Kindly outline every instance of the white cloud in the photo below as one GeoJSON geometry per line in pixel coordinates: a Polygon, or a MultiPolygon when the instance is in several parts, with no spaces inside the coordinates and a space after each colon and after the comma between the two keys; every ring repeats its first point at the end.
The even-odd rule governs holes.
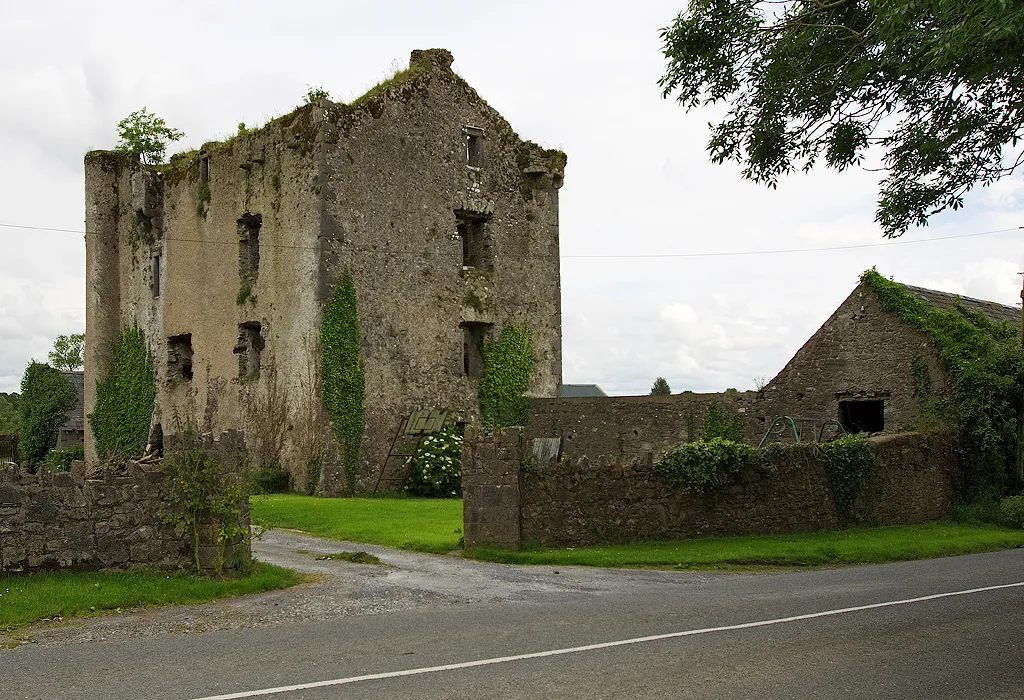
{"type": "MultiPolygon", "coordinates": [[[[742,180],[736,165],[710,165],[705,150],[708,120],[722,115],[722,108],[686,115],[672,100],[663,100],[656,82],[664,67],[657,31],[672,21],[682,5],[674,0],[639,3],[553,3],[534,0],[473,6],[449,0],[425,4],[309,2],[297,7],[267,0],[214,3],[184,0],[166,8],[126,2],[7,4],[0,30],[0,146],[0,222],[81,230],[83,217],[82,156],[87,149],[114,146],[117,120],[144,105],[187,133],[183,148],[232,133],[241,120],[253,126],[298,104],[309,85],[323,86],[338,98],[353,97],[378,81],[393,62],[405,65],[410,49],[443,46],[454,52],[457,70],[526,138],[565,149],[570,159],[561,196],[562,254],[685,254],[882,244],[874,219],[878,172],[817,173],[784,178],[775,192],[742,180]]],[[[655,376],[664,375],[676,391],[751,387],[755,376],[773,376],[854,287],[859,273],[872,266],[902,281],[1015,304],[1024,249],[1018,232],[932,243],[903,243],[842,251],[756,256],[595,260],[567,258],[563,261],[564,374],[567,382],[596,382],[613,392],[646,393],[655,376]]],[[[81,236],[0,228],[0,392],[14,389],[29,358],[44,356],[56,334],[81,330],[84,319],[84,256],[81,236]]],[[[930,228],[906,234],[909,241],[1023,226],[1021,180],[1015,177],[969,194],[966,209],[936,217],[930,228]]]]}

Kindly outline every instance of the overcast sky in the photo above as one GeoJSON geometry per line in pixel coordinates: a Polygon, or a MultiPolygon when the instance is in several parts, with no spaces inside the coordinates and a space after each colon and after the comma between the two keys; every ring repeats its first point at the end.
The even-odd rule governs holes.
{"type": "MultiPolygon", "coordinates": [[[[456,70],[527,139],[565,150],[569,158],[561,201],[564,382],[599,384],[611,394],[647,393],[655,376],[665,376],[675,392],[753,388],[757,377],[772,378],[854,287],[860,272],[872,266],[899,281],[1011,304],[1019,303],[1024,191],[1020,175],[969,195],[965,210],[945,215],[891,244],[841,250],[760,255],[670,256],[883,244],[873,219],[878,173],[856,171],[839,175],[825,171],[789,177],[773,192],[740,180],[736,165],[710,165],[704,149],[711,112],[684,114],[655,84],[664,69],[658,30],[670,23],[685,1],[603,2],[345,2],[36,2],[0,2],[0,223],[81,231],[84,227],[83,156],[88,149],[114,147],[118,120],[144,106],[188,134],[175,151],[233,134],[239,121],[255,127],[299,104],[309,86],[324,86],[336,100],[351,100],[407,61],[414,48],[445,47],[454,53],[456,70]],[[921,240],[1005,230],[1010,231],[931,242],[921,240]]],[[[82,234],[0,227],[0,391],[14,391],[30,358],[44,359],[57,334],[84,331],[84,244],[82,234]]]]}

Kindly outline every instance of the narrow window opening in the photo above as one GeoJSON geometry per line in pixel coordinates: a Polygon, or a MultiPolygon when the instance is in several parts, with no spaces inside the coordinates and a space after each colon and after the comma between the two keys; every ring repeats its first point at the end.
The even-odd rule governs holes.
{"type": "Polygon", "coordinates": [[[262,226],[262,215],[247,213],[237,220],[237,230],[239,242],[239,262],[240,278],[243,283],[254,283],[258,275],[260,254],[259,245],[259,239],[262,226]]]}
{"type": "Polygon", "coordinates": [[[152,287],[153,297],[156,298],[160,296],[161,289],[160,286],[161,264],[161,256],[158,254],[154,254],[152,258],[152,287]]]}
{"type": "Polygon", "coordinates": [[[193,380],[193,351],[191,334],[182,334],[168,337],[168,348],[167,375],[169,379],[182,379],[188,381],[193,380]]]}
{"type": "Polygon", "coordinates": [[[486,338],[492,324],[476,322],[465,322],[459,325],[463,331],[463,374],[472,379],[478,379],[483,376],[484,368],[484,347],[486,338]]]}
{"type": "Polygon", "coordinates": [[[839,420],[850,433],[868,432],[880,432],[884,430],[884,400],[849,400],[839,402],[839,420]]]}
{"type": "Polygon", "coordinates": [[[239,324],[237,341],[233,352],[238,355],[238,377],[244,379],[253,379],[258,377],[260,372],[261,355],[265,345],[261,332],[261,325],[258,321],[239,324]]]}
{"type": "Polygon", "coordinates": [[[209,157],[202,157],[199,161],[199,182],[200,186],[209,184],[209,157]]]}
{"type": "Polygon", "coordinates": [[[464,130],[466,137],[466,145],[467,163],[470,167],[479,168],[483,167],[484,163],[484,133],[482,128],[466,126],[464,130]]]}
{"type": "Polygon", "coordinates": [[[474,216],[460,212],[456,212],[456,231],[462,243],[462,263],[464,267],[491,269],[493,265],[491,242],[487,228],[487,221],[486,217],[474,216]]]}

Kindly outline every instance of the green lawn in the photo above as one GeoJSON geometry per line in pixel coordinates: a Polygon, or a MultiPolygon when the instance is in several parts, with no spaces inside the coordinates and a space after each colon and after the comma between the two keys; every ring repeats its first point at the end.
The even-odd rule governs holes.
{"type": "Polygon", "coordinates": [[[383,545],[422,552],[443,553],[460,548],[462,540],[462,501],[457,499],[383,498],[356,497],[352,498],[321,498],[292,494],[274,494],[251,497],[252,524],[268,527],[295,529],[325,538],[383,545]]]}
{"type": "Polygon", "coordinates": [[[30,574],[0,574],[0,631],[43,619],[66,618],[141,606],[203,603],[220,598],[283,588],[302,582],[302,575],[292,570],[257,562],[252,573],[243,577],[208,578],[178,573],[140,572],[61,572],[30,574]]]}
{"type": "Polygon", "coordinates": [[[513,564],[573,565],[613,567],[692,569],[754,569],[770,567],[803,567],[864,564],[942,557],[1010,548],[1024,544],[1024,531],[988,526],[967,525],[945,522],[920,525],[867,528],[773,536],[706,537],[675,541],[652,541],[618,545],[548,549],[526,547],[523,552],[491,547],[473,547],[466,555],[477,559],[513,564]]]}

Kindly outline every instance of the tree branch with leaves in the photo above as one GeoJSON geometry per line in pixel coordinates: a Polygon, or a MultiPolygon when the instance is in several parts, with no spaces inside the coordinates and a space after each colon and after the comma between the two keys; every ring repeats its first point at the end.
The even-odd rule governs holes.
{"type": "Polygon", "coordinates": [[[1024,3],[1001,0],[798,0],[791,2],[759,2],[755,0],[690,0],[689,5],[661,34],[667,67],[659,83],[666,98],[673,97],[687,110],[724,101],[730,108],[724,119],[713,126],[707,149],[713,162],[732,161],[743,165],[742,177],[775,188],[781,175],[813,169],[823,157],[826,166],[840,171],[862,165],[868,148],[881,149],[884,176],[875,217],[887,237],[896,237],[941,211],[961,208],[966,192],[1014,173],[1022,161],[1017,145],[1024,132],[1024,3]]]}

